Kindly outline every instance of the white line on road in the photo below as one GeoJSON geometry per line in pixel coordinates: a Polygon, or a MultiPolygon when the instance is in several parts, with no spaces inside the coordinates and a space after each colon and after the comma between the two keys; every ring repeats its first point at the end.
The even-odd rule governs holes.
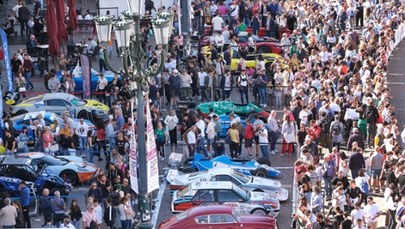
{"type": "Polygon", "coordinates": [[[151,221],[154,226],[154,228],[157,228],[157,225],[156,225],[158,217],[160,211],[160,207],[162,202],[164,192],[166,188],[167,183],[165,179],[162,180],[164,180],[160,187],[157,197],[157,201],[158,200],[155,205],[155,212],[152,216],[152,217],[151,221]]]}

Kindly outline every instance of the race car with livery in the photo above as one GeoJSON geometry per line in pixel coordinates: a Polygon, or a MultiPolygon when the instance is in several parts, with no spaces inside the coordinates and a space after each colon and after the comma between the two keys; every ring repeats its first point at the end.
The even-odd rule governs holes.
{"type": "MultiPolygon", "coordinates": [[[[75,86],[74,91],[77,92],[82,92],[84,91],[83,86],[83,75],[81,66],[77,66],[71,71],[72,79],[74,80],[75,86]]],[[[91,68],[91,72],[90,74],[91,80],[90,87],[91,85],[91,90],[95,92],[97,87],[97,83],[100,77],[100,72],[96,71],[95,69],[91,68]]],[[[114,73],[110,71],[108,71],[103,73],[106,80],[109,82],[113,81],[114,77],[114,73]]],[[[63,75],[61,71],[56,72],[56,77],[60,80],[61,80],[63,75]]]]}
{"type": "Polygon", "coordinates": [[[175,215],[165,220],[159,224],[158,229],[167,229],[190,228],[196,229],[217,228],[233,228],[256,229],[278,229],[277,221],[274,217],[266,216],[244,214],[240,214],[235,207],[220,205],[213,206],[203,206],[195,207],[181,213],[175,215]]]}
{"type": "Polygon", "coordinates": [[[252,175],[260,177],[271,178],[277,178],[281,176],[281,172],[278,170],[271,167],[271,163],[268,159],[263,157],[256,160],[233,159],[225,155],[219,156],[212,159],[206,159],[203,155],[196,153],[193,158],[188,158],[185,162],[186,166],[180,169],[183,172],[188,173],[198,171],[203,171],[208,170],[212,168],[231,168],[236,170],[243,174],[248,175],[252,175]]]}
{"type": "Polygon", "coordinates": [[[191,173],[187,174],[183,173],[176,169],[169,169],[166,176],[166,180],[170,183],[170,189],[171,193],[179,189],[184,186],[194,182],[205,181],[230,181],[242,188],[251,191],[260,191],[268,193],[271,196],[281,201],[286,201],[288,198],[288,190],[281,187],[281,182],[271,179],[259,177],[248,175],[246,175],[231,168],[221,168],[215,167],[204,171],[191,173]]]}
{"type": "MultiPolygon", "coordinates": [[[[95,177],[99,169],[92,163],[84,161],[83,158],[75,156],[53,156],[38,152],[31,152],[29,153],[22,153],[11,156],[17,161],[21,161],[25,164],[28,171],[25,178],[29,178],[34,174],[38,174],[42,173],[50,175],[58,176],[67,182],[71,183],[72,185],[76,185],[80,183],[84,183],[90,180],[95,177]]],[[[2,156],[0,159],[0,165],[8,160],[9,156],[2,156]]],[[[30,179],[23,179],[28,180],[30,179]]]]}
{"type": "Polygon", "coordinates": [[[212,108],[214,113],[218,115],[220,115],[224,114],[228,115],[232,113],[237,115],[241,118],[245,118],[252,114],[258,113],[260,119],[266,122],[268,117],[271,114],[256,105],[252,103],[244,104],[238,104],[231,101],[215,101],[213,102],[209,102],[201,103],[195,107],[196,110],[200,110],[203,114],[208,115],[210,112],[210,108],[212,108]]]}
{"type": "MultiPolygon", "coordinates": [[[[29,147],[35,143],[34,129],[33,122],[38,119],[38,114],[42,114],[44,120],[46,125],[48,127],[53,125],[56,120],[61,128],[65,127],[64,126],[64,122],[61,116],[55,113],[51,112],[41,111],[37,111],[39,112],[30,112],[12,117],[10,119],[16,131],[16,135],[17,135],[21,132],[22,132],[23,127],[27,127],[28,129],[28,139],[27,143],[29,147]]],[[[90,121],[84,118],[84,122],[89,126],[89,130],[95,131],[95,125],[90,121]]],[[[78,119],[73,119],[76,126],[81,121],[78,119]]]]}
{"type": "Polygon", "coordinates": [[[69,183],[65,181],[61,178],[57,176],[49,174],[44,168],[36,170],[33,169],[28,158],[20,158],[13,155],[8,155],[3,158],[0,164],[0,190],[8,192],[11,196],[18,195],[20,191],[18,186],[22,180],[32,183],[32,188],[34,188],[35,193],[41,195],[44,188],[49,189],[51,194],[55,191],[60,191],[61,195],[67,195],[71,191],[72,187],[69,183]]]}
{"type": "Polygon", "coordinates": [[[59,115],[63,115],[68,110],[73,118],[82,118],[87,119],[96,124],[99,121],[104,121],[108,120],[108,112],[110,108],[106,105],[102,103],[95,100],[83,100],[73,95],[66,93],[46,93],[24,100],[20,103],[10,106],[10,113],[13,115],[18,115],[23,114],[34,111],[44,111],[51,112],[55,113],[59,115]]]}
{"type": "MultiPolygon", "coordinates": [[[[283,68],[287,67],[289,65],[284,64],[284,62],[283,58],[279,54],[273,53],[263,53],[261,54],[247,54],[245,60],[246,68],[249,68],[256,69],[257,64],[259,63],[259,56],[262,56],[263,59],[265,64],[265,69],[269,69],[271,65],[275,62],[279,63],[283,68]]],[[[238,66],[240,62],[241,57],[239,53],[237,52],[233,52],[231,60],[230,69],[231,72],[238,71],[238,66]]]]}
{"type": "Polygon", "coordinates": [[[198,181],[200,182],[195,182],[181,188],[173,193],[173,198],[171,208],[172,212],[181,212],[196,206],[211,204],[223,204],[227,205],[238,206],[239,211],[244,211],[241,213],[246,214],[269,215],[276,217],[278,215],[280,208],[280,202],[276,199],[271,197],[266,193],[262,192],[248,191],[241,188],[235,184],[229,181],[198,181]]]}

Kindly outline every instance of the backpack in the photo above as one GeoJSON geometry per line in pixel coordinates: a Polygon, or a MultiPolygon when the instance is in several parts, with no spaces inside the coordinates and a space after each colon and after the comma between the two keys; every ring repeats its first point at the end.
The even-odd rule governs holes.
{"type": "Polygon", "coordinates": [[[329,120],[328,122],[327,118],[325,118],[321,120],[319,126],[321,127],[322,131],[323,134],[327,134],[329,133],[330,125],[329,120]]]}
{"type": "Polygon", "coordinates": [[[364,194],[368,196],[369,194],[369,186],[367,182],[362,179],[361,183],[360,186],[361,184],[361,189],[364,194]]]}
{"type": "Polygon", "coordinates": [[[333,124],[332,131],[333,135],[340,135],[341,133],[341,127],[340,122],[336,122],[333,124]]]}

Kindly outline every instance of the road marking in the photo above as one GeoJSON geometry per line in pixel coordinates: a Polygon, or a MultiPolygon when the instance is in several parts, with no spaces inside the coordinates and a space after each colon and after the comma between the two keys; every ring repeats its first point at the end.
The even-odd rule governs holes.
{"type": "Polygon", "coordinates": [[[152,216],[152,217],[151,221],[154,226],[155,229],[157,225],[156,225],[158,217],[159,214],[162,201],[164,192],[166,188],[167,183],[165,179],[163,179],[163,183],[161,185],[157,196],[157,200],[158,200],[155,205],[155,212],[152,216]]]}
{"type": "Polygon", "coordinates": [[[286,169],[284,170],[290,169],[294,169],[294,167],[271,167],[278,170],[283,170],[286,169]]]}

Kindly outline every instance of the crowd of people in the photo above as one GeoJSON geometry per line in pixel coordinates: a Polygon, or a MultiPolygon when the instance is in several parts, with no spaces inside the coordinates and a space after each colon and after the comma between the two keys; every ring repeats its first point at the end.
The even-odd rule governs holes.
{"type": "MultiPolygon", "coordinates": [[[[403,226],[405,222],[403,193],[405,161],[402,157],[402,142],[398,140],[400,135],[404,141],[405,131],[401,134],[392,104],[386,76],[390,46],[396,30],[404,20],[405,7],[397,1],[377,2],[368,0],[332,2],[245,1],[195,1],[191,3],[189,11],[195,36],[202,40],[204,35],[208,35],[210,49],[203,48],[196,55],[183,58],[183,52],[186,47],[182,36],[172,36],[163,72],[150,80],[149,94],[157,148],[161,159],[165,158],[165,146],[177,147],[180,137],[186,144],[185,154],[192,157],[196,152],[209,157],[228,153],[225,146],[229,145],[229,157],[257,157],[291,156],[298,151],[299,159],[294,163],[300,198],[291,226],[295,228],[376,228],[380,215],[386,212],[386,226],[390,229],[403,226]],[[212,109],[207,116],[192,107],[181,113],[177,113],[178,99],[187,96],[199,101],[234,99],[234,90],[239,91],[241,103],[254,102],[263,108],[275,108],[265,121],[257,115],[249,115],[244,126],[241,119],[233,114],[229,116],[231,125],[223,142],[218,136],[221,129],[219,117],[212,109]],[[254,47],[260,27],[264,27],[267,36],[280,40],[284,47],[279,59],[267,66],[261,55],[254,69],[246,67],[244,60],[248,52],[255,52],[254,47]],[[238,35],[250,29],[248,50],[238,45],[238,35]],[[230,72],[231,57],[233,52],[240,52],[241,59],[237,71],[230,72]],[[377,193],[383,193],[385,206],[377,205],[373,199],[377,193]],[[161,114],[158,109],[166,104],[171,107],[168,115],[161,114]],[[284,107],[282,120],[278,120],[276,108],[284,107]],[[282,139],[282,147],[279,153],[276,145],[278,139],[282,139]],[[212,34],[205,34],[209,27],[212,34]],[[324,205],[330,206],[326,212],[324,205]]],[[[128,166],[129,138],[137,132],[132,123],[136,118],[131,110],[129,84],[126,79],[117,76],[109,83],[101,73],[98,83],[98,99],[111,107],[108,123],[97,123],[94,132],[81,120],[76,124],[68,113],[63,116],[63,129],[58,122],[48,127],[40,115],[17,136],[8,115],[4,115],[5,135],[2,142],[8,153],[27,152],[28,131],[35,131],[35,151],[52,153],[51,147],[57,143],[61,154],[67,154],[72,147],[85,155],[91,163],[96,156],[99,162],[105,160],[105,166],[91,184],[86,197],[86,210],[82,212],[77,200],[71,200],[70,209],[60,194],[44,189],[40,198],[39,209],[43,216],[44,227],[99,228],[104,226],[128,229],[135,221],[135,194],[131,191],[128,166]]],[[[1,225],[12,227],[21,224],[30,227],[26,186],[21,182],[21,199],[13,202],[6,197],[0,215],[1,225]]],[[[34,67],[28,56],[19,52],[11,59],[16,82],[22,95],[31,87],[29,80],[34,67]]],[[[69,61],[62,57],[59,66],[64,71],[62,80],[57,79],[53,70],[46,75],[46,86],[51,93],[62,89],[73,93],[75,86],[69,71],[69,61]]],[[[146,67],[157,66],[163,46],[152,47],[145,41],[146,67]]],[[[144,39],[149,38],[149,27],[142,28],[144,39]]],[[[179,18],[175,17],[174,27],[177,32],[179,18]]],[[[89,39],[92,46],[97,47],[97,40],[89,39]]],[[[34,42],[36,36],[32,35],[30,43],[34,42]]],[[[173,6],[170,10],[176,11],[179,7],[173,6]]],[[[105,70],[101,60],[100,71],[105,70]]]]}

